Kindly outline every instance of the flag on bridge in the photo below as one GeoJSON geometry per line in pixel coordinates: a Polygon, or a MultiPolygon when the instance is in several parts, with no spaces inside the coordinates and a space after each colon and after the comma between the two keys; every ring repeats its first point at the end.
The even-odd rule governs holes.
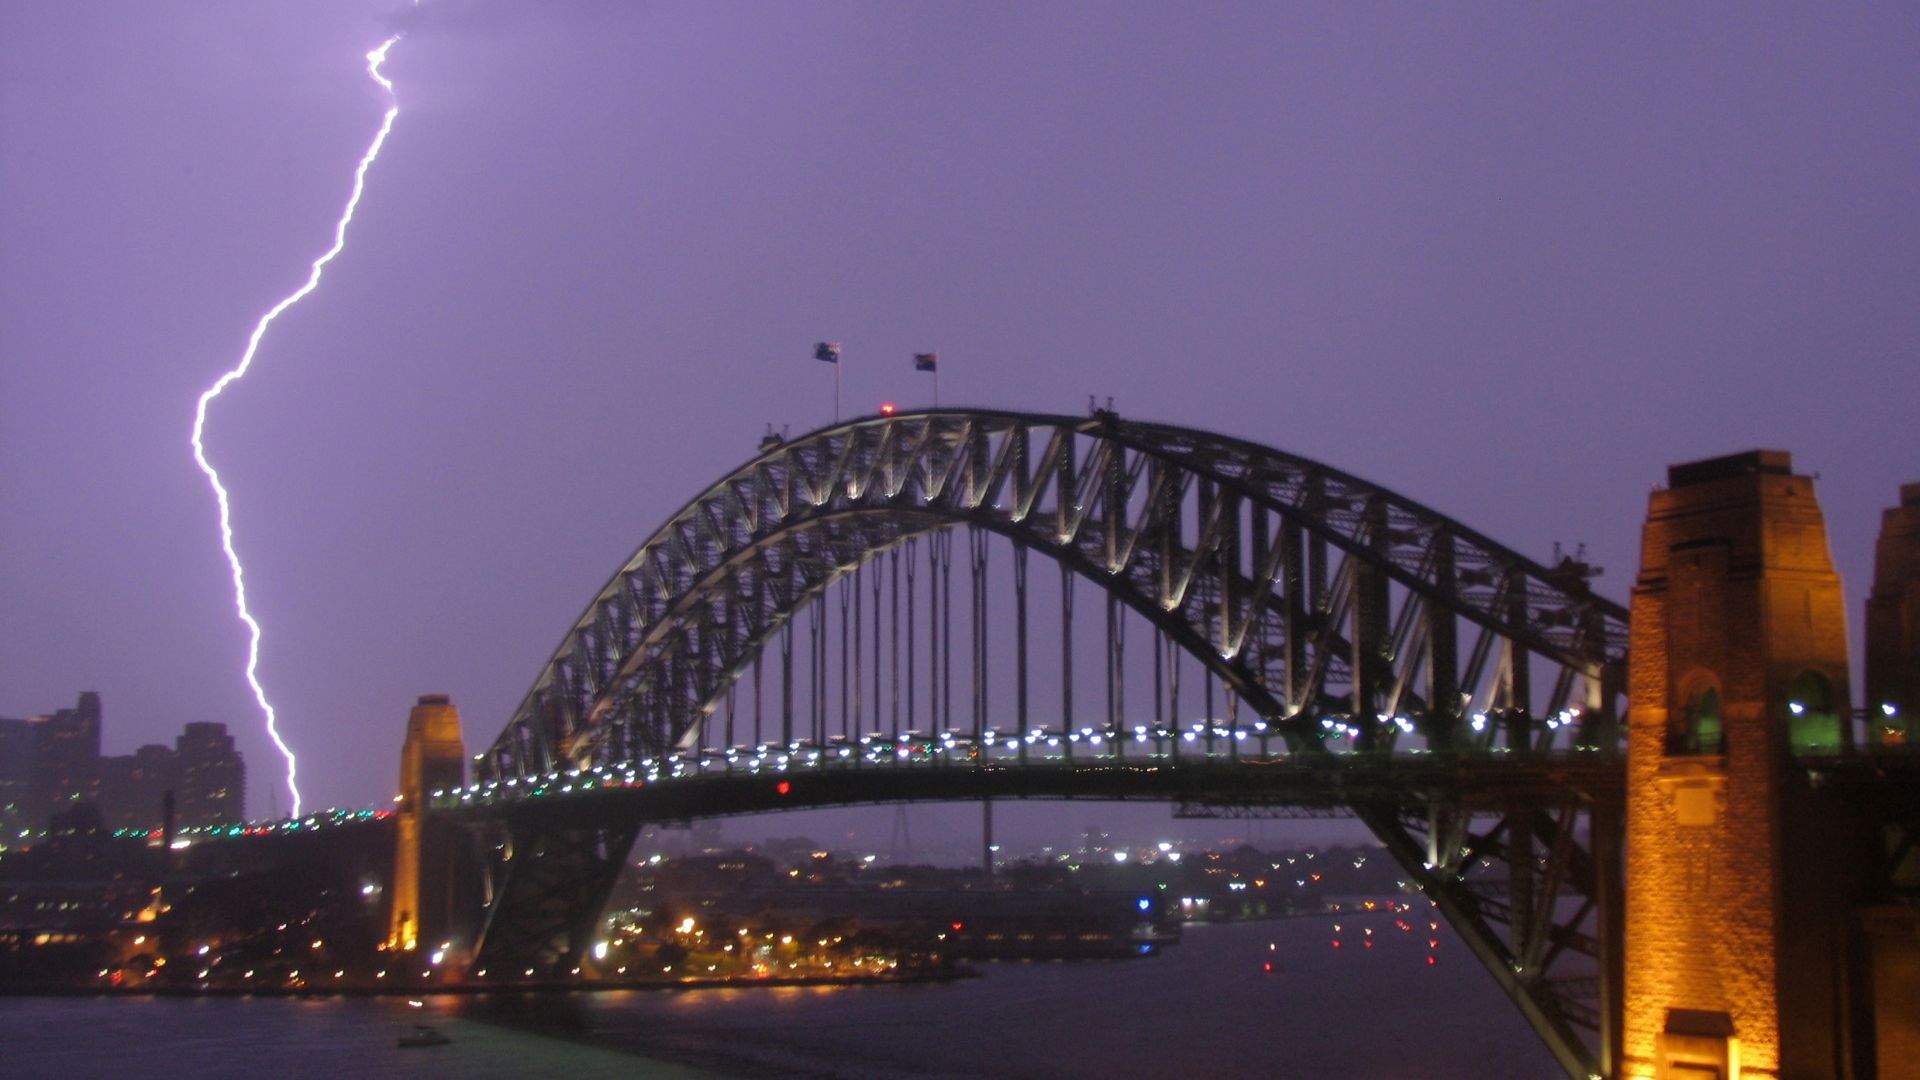
{"type": "Polygon", "coordinates": [[[838,343],[826,342],[822,341],[816,344],[814,351],[814,357],[817,361],[838,364],[842,350],[838,343]]]}
{"type": "Polygon", "coordinates": [[[914,370],[921,372],[937,372],[937,353],[914,353],[914,370]]]}

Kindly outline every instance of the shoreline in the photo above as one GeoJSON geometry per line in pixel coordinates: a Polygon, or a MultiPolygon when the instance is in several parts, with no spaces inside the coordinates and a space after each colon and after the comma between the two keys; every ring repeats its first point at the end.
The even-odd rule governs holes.
{"type": "Polygon", "coordinates": [[[345,985],[333,987],[279,988],[267,987],[169,987],[133,988],[87,987],[0,988],[0,998],[65,998],[88,997],[117,998],[213,998],[258,997],[279,998],[475,996],[483,994],[554,993],[592,993],[623,990],[669,991],[798,987],[907,985],[955,981],[980,977],[982,972],[967,965],[903,975],[756,977],[698,977],[674,980],[654,979],[595,980],[591,982],[537,981],[504,983],[474,982],[427,986],[383,986],[345,985]]]}

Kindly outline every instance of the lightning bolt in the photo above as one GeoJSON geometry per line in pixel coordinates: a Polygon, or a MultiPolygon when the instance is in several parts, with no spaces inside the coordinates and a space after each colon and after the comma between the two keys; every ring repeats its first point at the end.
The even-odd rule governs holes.
{"type": "Polygon", "coordinates": [[[239,360],[198,397],[190,440],[196,465],[208,480],[217,504],[222,549],[230,569],[236,613],[249,632],[245,678],[264,716],[267,733],[286,763],[286,783],[291,795],[293,817],[301,814],[301,797],[297,784],[297,759],[278,729],[277,716],[257,673],[263,629],[248,607],[243,566],[234,544],[229,494],[207,456],[203,440],[209,405],[233,383],[244,377],[252,365],[264,335],[278,317],[316,289],[327,266],[344,250],[347,231],[364,192],[367,173],[380,153],[399,114],[393,83],[380,71],[399,35],[395,34],[365,55],[368,74],[387,96],[389,102],[379,128],[355,169],[351,193],[335,226],[332,245],[312,263],[305,283],[268,309],[255,324],[239,360]]]}

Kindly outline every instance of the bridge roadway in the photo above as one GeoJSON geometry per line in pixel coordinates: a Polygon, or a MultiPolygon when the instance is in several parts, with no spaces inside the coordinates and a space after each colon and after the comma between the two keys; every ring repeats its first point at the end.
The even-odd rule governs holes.
{"type": "Polygon", "coordinates": [[[916,801],[962,801],[989,798],[1171,801],[1206,807],[1287,807],[1424,813],[1438,802],[1457,812],[1503,813],[1518,805],[1571,802],[1617,806],[1624,791],[1624,767],[1618,756],[1592,747],[1517,754],[1501,748],[1455,753],[1403,749],[1396,753],[1334,752],[1286,753],[1261,745],[1270,741],[1248,728],[1220,729],[1212,747],[1195,731],[1187,739],[1151,738],[1141,729],[1122,740],[1085,728],[1068,744],[1056,733],[1026,740],[961,735],[865,738],[858,746],[831,740],[825,747],[800,742],[700,751],[494,781],[431,793],[434,812],[472,819],[507,818],[534,825],[617,819],[650,823],[834,806],[916,801]]]}

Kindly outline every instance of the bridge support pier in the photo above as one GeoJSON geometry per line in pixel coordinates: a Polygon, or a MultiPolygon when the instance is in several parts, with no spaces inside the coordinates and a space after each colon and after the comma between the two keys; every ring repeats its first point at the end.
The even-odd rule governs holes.
{"type": "Polygon", "coordinates": [[[1810,788],[1796,757],[1831,755],[1849,745],[1846,630],[1839,587],[1811,478],[1795,475],[1784,452],[1759,451],[1672,467],[1667,489],[1653,493],[1632,604],[1626,842],[1627,907],[1623,1076],[1852,1076],[1848,995],[1858,973],[1849,970],[1847,877],[1858,841],[1844,808],[1810,788]]]}
{"type": "Polygon", "coordinates": [[[642,824],[636,819],[589,823],[541,818],[509,821],[493,872],[493,899],[473,955],[473,977],[507,979],[564,976],[577,966],[593,942],[598,921],[642,824]]]}
{"type": "Polygon", "coordinates": [[[392,952],[413,952],[424,942],[436,949],[440,941],[464,937],[471,924],[464,920],[463,887],[466,883],[463,837],[458,826],[434,818],[428,811],[431,791],[458,787],[464,782],[466,758],[459,713],[447,695],[422,695],[410,713],[403,747],[393,878],[388,892],[389,932],[385,947],[392,952]]]}

